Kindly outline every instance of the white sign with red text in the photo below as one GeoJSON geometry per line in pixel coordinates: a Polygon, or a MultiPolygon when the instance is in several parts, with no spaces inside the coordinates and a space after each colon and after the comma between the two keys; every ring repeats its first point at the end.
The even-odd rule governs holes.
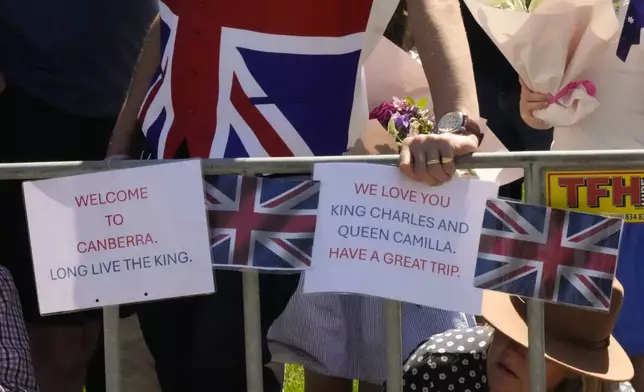
{"type": "Polygon", "coordinates": [[[313,267],[305,272],[304,293],[327,292],[352,293],[381,297],[449,310],[477,314],[481,312],[482,291],[472,286],[485,205],[488,198],[496,197],[498,188],[496,183],[472,179],[459,178],[439,187],[431,187],[405,178],[395,166],[354,163],[346,164],[315,164],[314,179],[321,182],[313,255],[313,267]]]}
{"type": "Polygon", "coordinates": [[[187,161],[23,183],[39,304],[41,314],[59,313],[106,306],[210,293],[215,291],[200,160],[187,161]]]}

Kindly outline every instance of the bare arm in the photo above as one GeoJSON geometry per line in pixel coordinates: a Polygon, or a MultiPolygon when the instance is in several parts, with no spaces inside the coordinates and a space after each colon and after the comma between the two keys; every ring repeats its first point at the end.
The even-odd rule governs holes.
{"type": "Polygon", "coordinates": [[[459,0],[408,0],[408,7],[410,26],[424,69],[431,90],[436,118],[440,118],[445,114],[457,110],[466,113],[474,119],[479,119],[479,112],[471,56],[461,12],[459,0]]]}
{"type": "MultiPolygon", "coordinates": [[[[460,7],[459,0],[407,0],[410,27],[423,65],[433,99],[434,110],[437,120],[449,112],[458,111],[465,113],[475,121],[479,119],[479,110],[470,52],[460,7]]],[[[401,148],[399,166],[403,173],[416,180],[432,185],[439,185],[449,180],[455,172],[453,158],[474,152],[478,147],[478,139],[476,135],[430,134],[405,139],[401,148]]]]}
{"type": "Polygon", "coordinates": [[[161,41],[160,32],[160,20],[158,15],[153,21],[143,45],[131,83],[125,101],[115,125],[108,149],[107,156],[124,155],[128,154],[132,139],[137,129],[137,119],[139,111],[153,77],[160,63],[160,46],[161,41]]]}

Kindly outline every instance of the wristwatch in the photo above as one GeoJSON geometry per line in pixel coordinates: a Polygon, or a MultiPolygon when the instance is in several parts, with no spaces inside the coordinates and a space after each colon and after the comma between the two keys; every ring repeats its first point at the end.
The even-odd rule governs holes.
{"type": "Polygon", "coordinates": [[[475,135],[478,140],[478,144],[480,145],[484,136],[480,129],[478,123],[472,120],[464,113],[459,111],[455,111],[446,114],[438,121],[437,126],[438,133],[453,133],[467,135],[475,135]]]}

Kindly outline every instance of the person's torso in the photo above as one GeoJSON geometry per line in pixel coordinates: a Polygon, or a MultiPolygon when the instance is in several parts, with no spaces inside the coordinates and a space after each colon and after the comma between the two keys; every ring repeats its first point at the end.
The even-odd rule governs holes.
{"type": "Polygon", "coordinates": [[[157,10],[156,0],[85,0],[51,1],[27,0],[0,0],[0,73],[4,74],[9,82],[52,105],[70,113],[88,117],[116,117],[123,101],[144,36],[157,10]]]}
{"type": "MultiPolygon", "coordinates": [[[[616,55],[618,42],[616,39],[609,49],[593,68],[588,70],[584,78],[593,82],[597,88],[596,97],[600,104],[596,110],[573,127],[555,128],[552,150],[631,149],[644,148],[644,88],[644,48],[641,44],[632,46],[625,63],[616,55]]],[[[627,0],[621,8],[618,16],[623,24],[628,6],[627,0]]]]}
{"type": "Polygon", "coordinates": [[[514,87],[518,87],[518,76],[516,72],[501,52],[474,18],[466,4],[461,0],[461,6],[464,24],[469,44],[476,79],[485,78],[492,78],[497,79],[504,85],[508,85],[514,87]]]}
{"type": "Polygon", "coordinates": [[[362,71],[362,65],[382,35],[397,5],[395,0],[255,0],[187,2],[183,0],[165,0],[159,4],[162,23],[162,62],[141,110],[140,119],[153,158],[200,157],[204,158],[282,156],[340,155],[360,134],[368,116],[362,71]]]}

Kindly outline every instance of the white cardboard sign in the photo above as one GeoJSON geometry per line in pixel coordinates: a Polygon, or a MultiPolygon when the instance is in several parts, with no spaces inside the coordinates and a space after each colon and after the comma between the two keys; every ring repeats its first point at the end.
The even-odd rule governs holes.
{"type": "Polygon", "coordinates": [[[214,287],[201,165],[199,160],[180,162],[23,183],[39,304],[41,314],[61,313],[90,308],[210,293],[214,292],[214,287]]]}
{"type": "Polygon", "coordinates": [[[314,179],[321,182],[312,266],[305,274],[304,289],[305,293],[326,292],[354,293],[393,299],[438,308],[476,314],[481,311],[482,291],[472,286],[486,200],[496,196],[498,188],[495,182],[459,178],[439,187],[430,187],[404,177],[396,167],[383,165],[331,163],[315,165],[314,179]]]}

